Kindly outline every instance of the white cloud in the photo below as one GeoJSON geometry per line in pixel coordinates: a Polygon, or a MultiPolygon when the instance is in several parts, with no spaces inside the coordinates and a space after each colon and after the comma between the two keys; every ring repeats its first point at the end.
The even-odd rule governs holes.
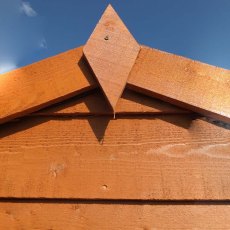
{"type": "Polygon", "coordinates": [[[17,65],[15,63],[11,62],[8,62],[4,63],[0,63],[0,74],[4,73],[17,68],[17,65]]]}
{"type": "Polygon", "coordinates": [[[34,55],[35,56],[39,49],[43,49],[47,46],[45,40],[43,41],[45,37],[43,33],[43,26],[41,18],[32,8],[29,3],[28,5],[29,0],[0,0],[0,60],[0,74],[10,71],[21,66],[30,64],[33,60],[34,55]],[[30,19],[33,15],[33,20],[30,19]],[[26,18],[23,16],[26,15],[26,18]]]}
{"type": "Polygon", "coordinates": [[[41,39],[41,40],[39,44],[39,47],[42,48],[46,49],[47,47],[47,43],[45,38],[41,39]]]}
{"type": "Polygon", "coordinates": [[[22,1],[21,6],[20,8],[21,12],[25,13],[28,17],[33,17],[37,16],[37,12],[32,8],[29,2],[23,2],[22,1]]]}

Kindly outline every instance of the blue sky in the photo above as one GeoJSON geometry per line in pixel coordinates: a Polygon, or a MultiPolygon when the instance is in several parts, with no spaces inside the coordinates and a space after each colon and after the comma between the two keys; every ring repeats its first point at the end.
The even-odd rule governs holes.
{"type": "Polygon", "coordinates": [[[230,69],[230,0],[132,0],[113,0],[111,1],[103,0],[8,0],[0,0],[0,73],[5,72],[18,67],[24,66],[45,58],[84,44],[87,40],[104,10],[110,2],[139,43],[155,48],[187,57],[214,65],[230,69]]]}

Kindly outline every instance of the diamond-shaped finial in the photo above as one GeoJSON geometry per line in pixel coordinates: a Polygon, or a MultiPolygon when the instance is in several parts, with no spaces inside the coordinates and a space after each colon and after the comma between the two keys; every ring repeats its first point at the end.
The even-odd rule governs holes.
{"type": "Polygon", "coordinates": [[[128,30],[111,5],[109,5],[102,16],[92,34],[84,47],[83,52],[95,75],[109,103],[114,111],[118,100],[120,97],[125,87],[128,76],[134,64],[140,49],[139,45],[128,30]]]}

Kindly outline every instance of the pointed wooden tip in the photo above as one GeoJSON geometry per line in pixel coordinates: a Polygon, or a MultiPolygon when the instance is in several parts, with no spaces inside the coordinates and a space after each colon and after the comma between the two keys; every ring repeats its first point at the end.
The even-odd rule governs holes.
{"type": "Polygon", "coordinates": [[[109,103],[114,111],[118,100],[120,97],[125,87],[127,80],[129,74],[140,50],[140,46],[139,45],[134,38],[111,5],[109,4],[106,9],[85,46],[83,50],[84,54],[96,77],[109,103]]]}
{"type": "MultiPolygon", "coordinates": [[[[108,5],[104,11],[101,17],[101,20],[103,18],[104,14],[108,13],[109,12],[113,12],[117,15],[118,15],[114,8],[111,4],[108,4],[108,5]]],[[[100,20],[99,19],[99,21],[100,21],[100,20]]]]}
{"type": "Polygon", "coordinates": [[[109,5],[107,6],[105,11],[108,9],[113,9],[114,10],[113,6],[111,4],[107,4],[109,5]]]}

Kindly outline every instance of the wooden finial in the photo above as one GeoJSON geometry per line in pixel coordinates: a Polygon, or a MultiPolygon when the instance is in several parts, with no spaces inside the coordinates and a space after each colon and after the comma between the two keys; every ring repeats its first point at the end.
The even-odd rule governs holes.
{"type": "Polygon", "coordinates": [[[140,49],[139,45],[128,30],[111,5],[109,5],[105,11],[93,32],[83,49],[84,54],[94,73],[109,103],[114,111],[118,100],[120,97],[125,87],[128,76],[134,64],[140,49]]]}

